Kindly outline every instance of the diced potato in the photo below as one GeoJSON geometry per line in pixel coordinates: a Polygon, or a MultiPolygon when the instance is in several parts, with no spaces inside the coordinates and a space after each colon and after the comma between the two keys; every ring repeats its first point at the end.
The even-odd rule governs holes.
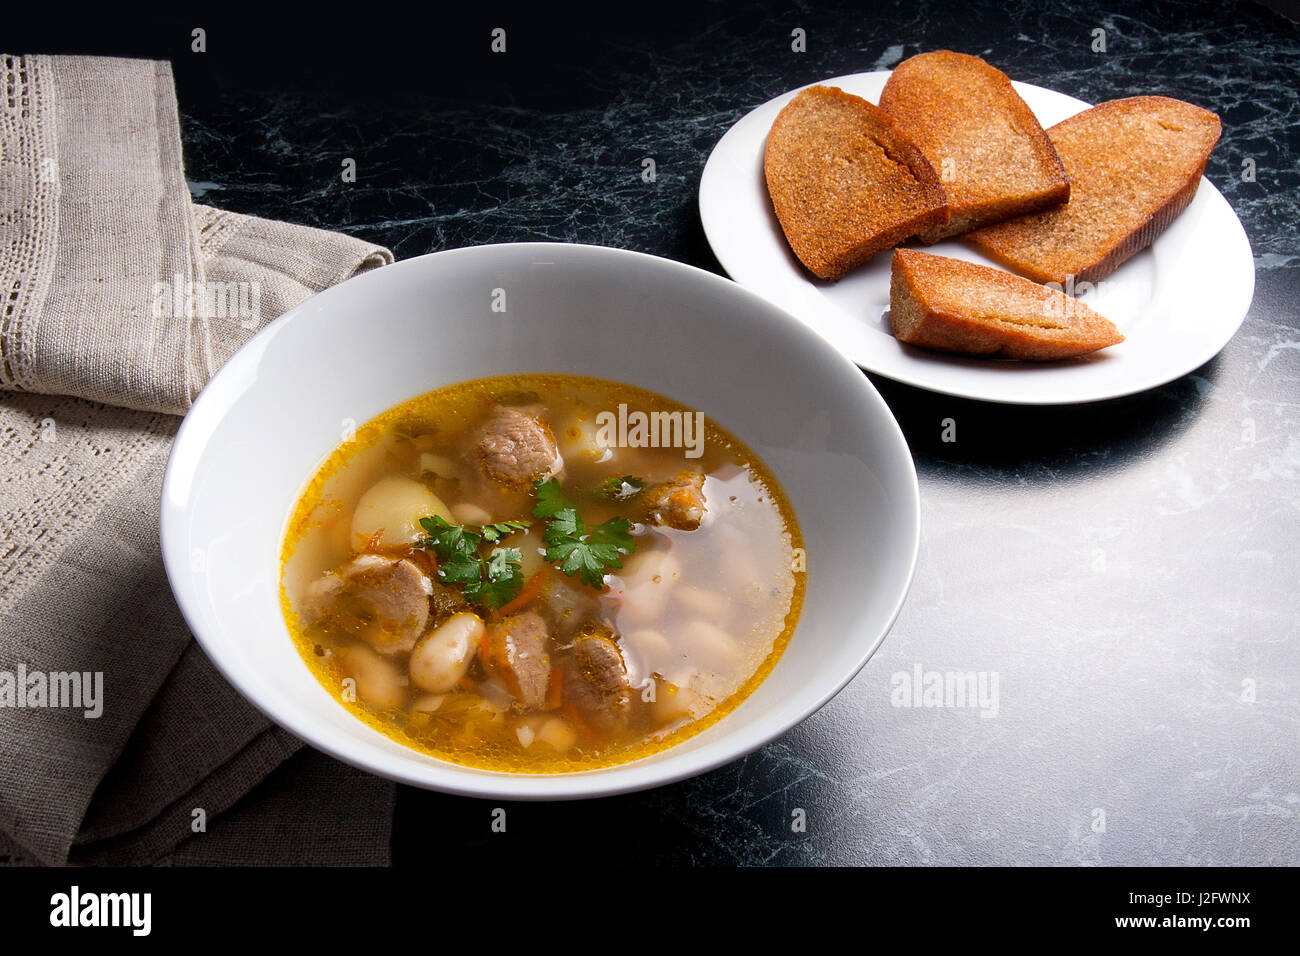
{"type": "Polygon", "coordinates": [[[423,483],[402,475],[391,475],[376,482],[361,496],[354,511],[351,529],[353,545],[356,550],[362,550],[375,534],[379,534],[379,544],[387,548],[408,545],[420,539],[424,533],[419,523],[419,518],[437,515],[451,522],[454,518],[447,506],[423,483]]]}
{"type": "Polygon", "coordinates": [[[651,706],[652,714],[657,723],[665,724],[695,716],[695,709],[701,701],[698,695],[688,687],[678,686],[664,680],[658,680],[655,700],[651,706]]]}
{"type": "Polygon", "coordinates": [[[544,721],[536,734],[537,739],[548,744],[560,753],[566,752],[576,744],[576,734],[568,721],[561,717],[553,716],[544,721]]]}
{"type": "Polygon", "coordinates": [[[537,522],[525,532],[514,535],[502,544],[505,547],[517,548],[520,552],[521,558],[521,573],[526,580],[547,564],[543,552],[545,545],[542,539],[541,522],[537,522]]]}
{"type": "Polygon", "coordinates": [[[616,460],[618,451],[614,446],[602,443],[599,439],[599,430],[593,418],[581,418],[574,417],[562,423],[555,432],[556,443],[562,458],[569,462],[589,464],[599,464],[612,463],[616,460]]]}

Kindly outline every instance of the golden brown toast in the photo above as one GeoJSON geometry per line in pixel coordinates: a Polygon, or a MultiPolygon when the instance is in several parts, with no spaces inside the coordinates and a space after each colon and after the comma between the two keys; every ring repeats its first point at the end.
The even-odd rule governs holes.
{"type": "Polygon", "coordinates": [[[836,281],[856,266],[918,232],[946,223],[948,215],[947,197],[935,173],[921,152],[897,131],[889,117],[864,99],[831,87],[817,86],[800,91],[779,113],[768,136],[764,156],[764,173],[774,209],[792,251],[815,276],[836,281]]]}
{"type": "Polygon", "coordinates": [[[1047,130],[1064,164],[1071,183],[1070,200],[1063,205],[982,228],[965,236],[972,245],[1011,269],[1042,282],[1093,282],[1112,273],[1120,264],[1149,245],[1191,203],[1222,127],[1216,114],[1179,100],[1156,96],[1140,96],[1101,103],[1047,130]]]}
{"type": "Polygon", "coordinates": [[[917,250],[896,249],[891,266],[890,308],[894,334],[900,341],[929,348],[965,354],[1032,360],[1051,360],[1083,355],[1125,340],[1112,323],[1081,302],[1058,291],[997,269],[917,250]]]}
{"type": "Polygon", "coordinates": [[[948,224],[922,232],[921,238],[928,243],[984,225],[1059,204],[1069,197],[1070,185],[1058,154],[1034,115],[1004,74],[979,57],[943,50],[912,56],[894,69],[881,94],[879,106],[926,157],[948,194],[952,214],[948,224]]]}

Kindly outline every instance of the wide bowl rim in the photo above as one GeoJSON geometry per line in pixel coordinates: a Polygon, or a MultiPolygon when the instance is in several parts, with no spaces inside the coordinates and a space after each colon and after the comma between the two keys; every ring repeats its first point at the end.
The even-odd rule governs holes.
{"type": "MultiPolygon", "coordinates": [[[[314,295],[267,323],[223,365],[198,395],[176,432],[163,476],[160,507],[159,538],[165,572],[175,600],[189,630],[215,668],[245,700],[275,724],[316,749],[357,768],[403,784],[460,796],[518,801],[574,800],[611,796],[660,787],[706,773],[744,757],[798,726],[832,700],[860,673],[894,627],[914,581],[920,547],[920,495],[915,466],[902,429],[882,396],[861,370],[813,330],[781,308],[730,279],[688,264],[646,253],[593,244],[558,242],[511,242],[460,247],[415,256],[357,276],[314,295]],[[909,526],[905,573],[887,617],[850,667],[828,689],[790,718],[750,724],[746,734],[722,733],[708,745],[671,758],[650,757],[588,771],[547,774],[486,771],[432,758],[435,764],[384,760],[390,756],[363,743],[352,749],[335,742],[297,714],[286,702],[264,700],[247,688],[224,654],[221,634],[210,634],[187,580],[188,550],[181,547],[179,524],[189,510],[171,505],[180,454],[189,453],[196,422],[224,397],[229,382],[261,352],[261,345],[282,327],[354,283],[382,282],[384,276],[424,267],[427,260],[558,249],[641,263],[689,281],[705,283],[743,300],[824,353],[825,360],[845,366],[859,384],[859,400],[873,406],[872,426],[883,426],[886,439],[906,469],[906,513],[900,516],[909,526]]],[[[412,756],[428,757],[412,749],[412,756]]]]}

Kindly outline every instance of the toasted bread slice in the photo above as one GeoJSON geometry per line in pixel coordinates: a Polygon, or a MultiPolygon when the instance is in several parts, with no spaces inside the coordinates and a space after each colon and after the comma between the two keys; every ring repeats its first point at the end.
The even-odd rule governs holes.
{"type": "Polygon", "coordinates": [[[764,156],[764,174],[776,214],[794,255],[815,275],[826,280],[838,280],[852,268],[919,232],[948,221],[947,198],[938,178],[921,152],[896,130],[889,117],[864,99],[831,87],[817,86],[800,91],[779,113],[768,136],[764,156]]]}
{"type": "Polygon", "coordinates": [[[1071,181],[1070,200],[1064,205],[983,228],[967,234],[968,242],[999,262],[1042,283],[1094,282],[1112,273],[1123,262],[1152,243],[1191,202],[1222,128],[1216,114],[1184,102],[1155,95],[1108,101],[1074,116],[1047,130],[1071,181]]]}
{"type": "Polygon", "coordinates": [[[1070,187],[1064,168],[1050,140],[1007,76],[979,57],[943,50],[912,56],[894,69],[882,92],[878,106],[892,118],[899,130],[919,148],[939,176],[949,197],[952,218],[945,225],[922,232],[920,238],[928,243],[988,224],[1059,204],[1068,199],[1070,187]]]}
{"type": "Polygon", "coordinates": [[[896,249],[891,268],[890,304],[894,335],[901,341],[929,348],[964,354],[1034,360],[1051,360],[1083,355],[1125,340],[1112,323],[1081,302],[1058,291],[1001,270],[912,249],[896,249]]]}

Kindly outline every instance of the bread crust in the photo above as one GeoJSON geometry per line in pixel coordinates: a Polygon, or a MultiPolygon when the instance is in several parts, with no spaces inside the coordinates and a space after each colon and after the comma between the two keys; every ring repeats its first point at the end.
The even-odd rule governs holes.
{"type": "Polygon", "coordinates": [[[1003,265],[1040,282],[1070,283],[1093,282],[1103,279],[1138,252],[1150,245],[1192,202],[1222,128],[1218,116],[1199,107],[1166,97],[1140,96],[1105,102],[1048,129],[1072,181],[1072,198],[1063,206],[985,227],[967,234],[968,242],[1003,265]]]}
{"type": "Polygon", "coordinates": [[[1066,171],[1050,139],[1006,75],[979,57],[942,49],[905,59],[891,74],[880,96],[880,108],[889,114],[903,134],[912,140],[938,172],[949,196],[952,217],[947,224],[924,231],[920,239],[929,243],[988,224],[1059,204],[1068,199],[1070,186],[1066,171]]]}
{"type": "Polygon", "coordinates": [[[925,156],[899,131],[887,115],[865,100],[833,87],[816,86],[800,91],[778,115],[767,138],[764,153],[764,176],[778,221],[794,254],[813,275],[833,282],[853,268],[919,232],[946,223],[949,217],[947,194],[925,156]]]}
{"type": "Polygon", "coordinates": [[[1125,341],[1113,324],[1085,304],[1058,291],[1001,270],[917,250],[896,249],[891,264],[890,305],[895,337],[906,343],[932,349],[963,354],[1037,361],[1057,360],[1087,354],[1125,341]]]}

